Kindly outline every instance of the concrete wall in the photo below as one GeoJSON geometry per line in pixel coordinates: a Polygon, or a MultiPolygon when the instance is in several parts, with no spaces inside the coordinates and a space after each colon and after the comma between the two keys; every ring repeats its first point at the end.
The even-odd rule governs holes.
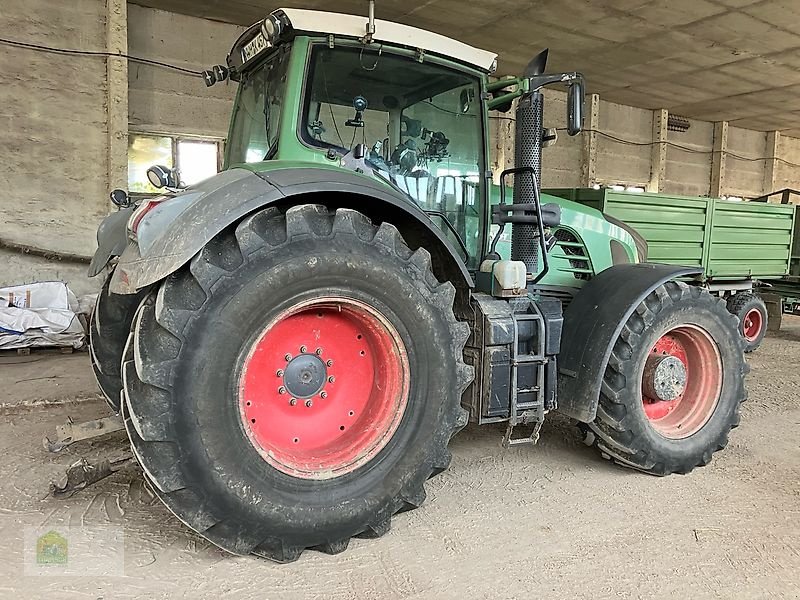
{"type": "MultiPolygon", "coordinates": [[[[231,105],[236,87],[230,82],[207,88],[201,78],[149,65],[132,63],[129,68],[129,108],[130,130],[137,131],[176,134],[189,134],[222,138],[227,136],[231,105]]],[[[236,26],[137,6],[128,5],[128,42],[130,54],[198,71],[206,69],[215,64],[223,64],[233,42],[244,29],[236,26]]]]}
{"type": "Polygon", "coordinates": [[[747,197],[760,196],[764,191],[764,175],[765,161],[744,160],[741,158],[758,158],[767,156],[766,147],[766,133],[733,127],[730,127],[728,133],[726,175],[723,193],[734,196],[747,197]]]}
{"type": "MultiPolygon", "coordinates": [[[[800,168],[794,167],[780,161],[776,161],[775,165],[776,175],[775,190],[788,188],[800,190],[800,168]]],[[[789,162],[796,164],[800,164],[800,139],[781,136],[778,143],[778,156],[789,162]]]]}
{"type": "Polygon", "coordinates": [[[690,120],[690,128],[685,132],[668,131],[667,140],[675,145],[666,146],[666,171],[665,192],[683,195],[706,196],[710,194],[711,171],[713,140],[713,123],[690,120]],[[689,148],[690,150],[682,149],[676,146],[689,148]]]}
{"type": "MultiPolygon", "coordinates": [[[[545,149],[543,156],[543,183],[545,187],[586,187],[596,184],[647,187],[654,165],[653,147],[656,139],[654,129],[654,111],[600,101],[594,154],[595,174],[591,181],[582,178],[582,169],[588,159],[584,146],[588,130],[572,139],[565,133],[566,94],[548,90],[546,94],[545,127],[560,128],[558,144],[545,149]]],[[[800,139],[779,136],[775,164],[775,184],[770,186],[767,169],[769,153],[767,133],[728,126],[727,141],[723,151],[725,168],[719,195],[754,197],[787,187],[800,188],[800,169],[780,160],[800,164],[800,139]]],[[[690,127],[686,132],[667,131],[662,193],[695,196],[711,195],[712,161],[714,153],[714,123],[689,119],[690,127]]],[[[498,170],[501,162],[507,167],[514,164],[514,110],[503,115],[495,114],[492,121],[492,167],[498,170]]],[[[590,129],[588,114],[584,128],[590,129]]]]}
{"type": "Polygon", "coordinates": [[[580,167],[575,170],[574,165],[580,165],[582,150],[581,136],[571,137],[565,131],[567,124],[566,93],[559,90],[545,90],[545,127],[559,129],[557,143],[543,150],[543,163],[542,182],[544,186],[556,188],[580,186],[580,167]]]}
{"type": "MultiPolygon", "coordinates": [[[[46,280],[67,280],[77,293],[89,293],[101,283],[85,277],[85,264],[47,260],[4,248],[2,243],[88,257],[94,252],[96,225],[109,210],[108,191],[114,186],[109,175],[109,84],[105,57],[67,56],[4,46],[0,52],[0,187],[4,191],[0,198],[0,285],[46,280]]],[[[130,61],[128,68],[128,84],[122,83],[130,101],[117,140],[127,135],[127,130],[225,138],[235,86],[228,84],[207,88],[201,78],[130,61]]],[[[127,44],[129,54],[198,70],[223,63],[232,42],[242,32],[240,27],[128,5],[127,44]]],[[[105,51],[109,46],[106,0],[76,0],[64,3],[47,0],[3,0],[0,12],[0,33],[19,41],[80,50],[105,51]]]]}
{"type": "MultiPolygon", "coordinates": [[[[645,187],[650,178],[650,165],[651,147],[647,145],[638,146],[619,142],[600,134],[597,139],[597,182],[609,184],[624,183],[645,187]]],[[[639,144],[646,144],[652,141],[653,111],[600,101],[599,130],[616,138],[639,144]]]]}
{"type": "MultiPolygon", "coordinates": [[[[94,230],[106,207],[107,161],[106,63],[104,58],[52,54],[4,45],[0,51],[0,225],[0,240],[10,243],[35,246],[68,253],[89,254],[93,251],[94,230]]],[[[0,12],[0,33],[21,42],[84,50],[105,50],[106,3],[99,0],[76,0],[61,3],[48,0],[3,0],[0,12]]],[[[47,262],[0,249],[0,285],[46,279],[60,279],[65,272],[60,264],[47,267],[47,262]]]]}

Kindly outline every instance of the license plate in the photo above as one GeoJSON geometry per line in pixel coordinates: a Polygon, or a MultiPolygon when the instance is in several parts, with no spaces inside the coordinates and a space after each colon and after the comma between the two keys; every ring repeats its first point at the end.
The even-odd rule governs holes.
{"type": "Polygon", "coordinates": [[[260,33],[243,48],[242,53],[243,62],[245,63],[251,60],[260,53],[268,48],[269,44],[264,35],[260,33]]]}

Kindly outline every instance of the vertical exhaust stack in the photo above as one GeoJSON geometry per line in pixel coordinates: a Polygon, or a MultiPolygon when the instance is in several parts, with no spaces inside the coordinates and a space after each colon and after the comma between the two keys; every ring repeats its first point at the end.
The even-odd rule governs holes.
{"type": "MultiPolygon", "coordinates": [[[[543,137],[543,122],[544,96],[539,88],[520,97],[516,112],[515,151],[515,168],[529,167],[533,169],[536,177],[536,185],[541,187],[541,157],[543,137]]],[[[537,239],[538,229],[535,224],[515,223],[512,232],[511,258],[525,263],[528,273],[537,272],[539,247],[537,239]]],[[[515,174],[513,204],[533,204],[535,192],[533,179],[525,174],[515,174]]],[[[525,70],[524,77],[528,78],[540,75],[545,71],[548,54],[548,50],[544,50],[529,63],[525,70]]]]}

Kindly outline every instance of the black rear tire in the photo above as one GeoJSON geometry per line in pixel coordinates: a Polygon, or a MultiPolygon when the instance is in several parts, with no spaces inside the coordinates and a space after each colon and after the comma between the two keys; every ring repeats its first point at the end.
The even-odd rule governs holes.
{"type": "Polygon", "coordinates": [[[768,316],[766,304],[758,295],[752,292],[740,292],[729,298],[727,304],[728,311],[739,319],[739,330],[745,344],[744,351],[749,353],[757,349],[761,344],[767,332],[768,316]],[[757,312],[760,320],[757,326],[753,332],[749,316],[753,311],[757,312]]]}
{"type": "Polygon", "coordinates": [[[749,369],[744,359],[743,342],[734,318],[727,312],[723,301],[696,287],[673,281],[659,287],[642,302],[628,320],[615,344],[604,375],[596,418],[585,430],[587,444],[595,446],[604,457],[620,464],[656,475],[687,473],[710,462],[713,453],[725,447],[731,430],[739,425],[740,405],[747,397],[743,379],[749,369]],[[644,408],[642,379],[646,361],[651,351],[664,334],[681,327],[688,327],[705,332],[719,351],[721,383],[718,398],[709,417],[695,433],[679,439],[664,436],[648,417],[644,408]]]}
{"type": "Polygon", "coordinates": [[[89,324],[89,344],[93,373],[109,407],[117,414],[120,409],[120,396],[122,389],[121,364],[124,348],[130,332],[134,315],[147,290],[131,295],[112,294],[109,289],[112,272],[108,276],[99,293],[89,324]]]}
{"type": "Polygon", "coordinates": [[[134,453],[161,500],[183,522],[220,547],[235,554],[251,553],[280,562],[295,561],[306,547],[332,554],[344,550],[352,536],[377,537],[388,531],[392,514],[419,506],[425,498],[424,482],[449,466],[448,440],[468,422],[459,400],[473,376],[462,355],[470,328],[453,317],[454,286],[435,280],[427,250],[410,251],[395,227],[385,223],[378,228],[358,212],[341,209],[333,213],[321,206],[307,205],[289,209],[285,214],[274,208],[254,214],[213,240],[183,269],[168,278],[156,293],[145,300],[136,318],[124,370],[125,388],[123,413],[134,453]],[[375,458],[354,470],[329,479],[305,479],[288,475],[269,464],[246,436],[239,412],[242,361],[257,332],[294,302],[341,294],[375,306],[397,329],[407,349],[411,375],[407,406],[397,429],[375,458]]]}

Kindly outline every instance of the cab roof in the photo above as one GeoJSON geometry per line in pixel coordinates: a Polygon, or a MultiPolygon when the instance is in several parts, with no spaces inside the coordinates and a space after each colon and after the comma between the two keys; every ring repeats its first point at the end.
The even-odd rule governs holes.
{"type": "MultiPolygon", "coordinates": [[[[373,42],[397,45],[452,59],[490,73],[496,68],[497,54],[476,48],[450,38],[418,28],[382,20],[376,18],[373,42]]],[[[313,10],[284,8],[274,11],[270,14],[285,16],[294,34],[326,35],[359,39],[365,36],[368,20],[366,16],[360,16],[313,10]]],[[[235,44],[232,54],[258,35],[262,21],[249,28],[235,44]]]]}

